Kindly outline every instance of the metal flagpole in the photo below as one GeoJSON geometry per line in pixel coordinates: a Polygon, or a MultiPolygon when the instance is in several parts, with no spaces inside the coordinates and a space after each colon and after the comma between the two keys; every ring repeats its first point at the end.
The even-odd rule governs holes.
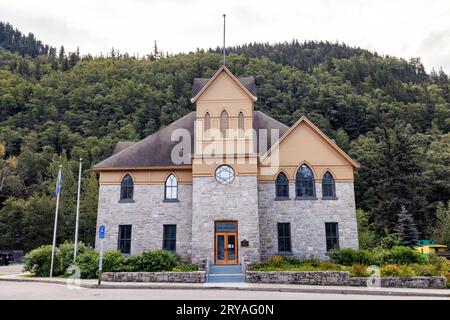
{"type": "Polygon", "coordinates": [[[50,271],[50,277],[54,276],[53,275],[54,257],[55,253],[56,239],[57,229],[58,213],[59,207],[60,193],[62,181],[61,173],[62,167],[60,164],[59,168],[57,182],[55,192],[57,196],[54,225],[53,241],[52,248],[51,264],[50,271]]]}
{"type": "Polygon", "coordinates": [[[74,248],[74,262],[76,259],[77,254],[78,236],[79,216],[80,208],[80,198],[81,184],[82,164],[82,158],[80,158],[79,167],[78,185],[77,198],[76,217],[75,231],[74,248]]]}
{"type": "Polygon", "coordinates": [[[223,27],[223,64],[225,67],[226,61],[226,57],[225,40],[225,26],[226,14],[223,14],[223,20],[224,18],[223,27]]]}

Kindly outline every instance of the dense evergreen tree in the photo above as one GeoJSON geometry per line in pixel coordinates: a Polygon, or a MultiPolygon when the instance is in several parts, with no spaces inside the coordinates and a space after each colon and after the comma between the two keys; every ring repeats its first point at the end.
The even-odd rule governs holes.
{"type": "Polygon", "coordinates": [[[416,226],[415,221],[412,215],[406,210],[404,206],[402,206],[401,210],[398,214],[398,218],[397,223],[394,229],[395,230],[395,234],[399,240],[401,244],[407,246],[411,246],[415,245],[419,238],[418,232],[416,226]]]}

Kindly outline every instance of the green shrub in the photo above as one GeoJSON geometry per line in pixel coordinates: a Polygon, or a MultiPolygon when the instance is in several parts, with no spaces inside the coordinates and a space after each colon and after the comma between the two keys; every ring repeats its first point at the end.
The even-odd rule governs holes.
{"type": "Polygon", "coordinates": [[[363,250],[345,249],[338,251],[333,251],[329,254],[331,259],[338,264],[349,266],[354,264],[375,265],[381,266],[388,264],[424,264],[428,261],[423,255],[411,248],[407,247],[396,246],[389,250],[380,248],[375,248],[371,250],[363,250]]]}
{"type": "Polygon", "coordinates": [[[406,265],[390,264],[389,264],[382,266],[380,272],[382,277],[411,277],[416,276],[416,274],[414,270],[411,266],[406,265]]]}
{"type": "MultiPolygon", "coordinates": [[[[35,276],[42,277],[48,277],[50,273],[51,260],[52,246],[50,245],[44,245],[33,250],[27,253],[24,258],[24,271],[32,272],[35,276]]],[[[57,247],[56,249],[54,265],[56,267],[54,270],[53,275],[57,276],[60,272],[57,267],[58,266],[57,247]]]]}
{"type": "Polygon", "coordinates": [[[378,247],[369,251],[370,257],[370,261],[369,265],[371,265],[382,266],[384,257],[388,254],[389,251],[390,250],[379,247],[378,247]]]}
{"type": "Polygon", "coordinates": [[[340,266],[334,263],[329,261],[324,261],[326,262],[322,262],[318,268],[319,270],[324,271],[336,271],[340,270],[340,266]]]}
{"type": "Polygon", "coordinates": [[[266,269],[267,269],[268,265],[267,263],[261,262],[256,262],[251,265],[251,270],[254,271],[262,271],[266,269]]]}
{"type": "Polygon", "coordinates": [[[126,261],[127,270],[131,271],[150,272],[169,271],[176,267],[177,267],[178,261],[174,255],[165,250],[144,250],[143,252],[137,255],[129,257],[126,261]]]}
{"type": "Polygon", "coordinates": [[[368,270],[368,266],[363,264],[353,264],[350,271],[350,276],[355,277],[368,277],[369,275],[368,270]]]}
{"type": "Polygon", "coordinates": [[[176,267],[172,269],[172,271],[177,272],[191,272],[198,271],[198,266],[194,264],[179,263],[176,267]]]}
{"type": "Polygon", "coordinates": [[[302,259],[290,256],[283,256],[282,259],[282,263],[284,263],[292,265],[299,265],[304,263],[304,259],[302,259]]]}
{"type": "Polygon", "coordinates": [[[436,268],[434,265],[428,264],[412,264],[411,267],[414,271],[417,276],[438,276],[441,274],[440,273],[436,268]]]}
{"type": "Polygon", "coordinates": [[[356,250],[349,248],[344,249],[337,251],[332,251],[330,254],[330,258],[338,264],[347,265],[345,266],[350,266],[356,263],[359,264],[364,264],[368,265],[372,264],[372,257],[369,251],[365,250],[356,250]]]}
{"type": "Polygon", "coordinates": [[[309,258],[305,260],[303,260],[303,264],[312,265],[310,266],[316,267],[320,267],[322,263],[320,260],[321,259],[313,258],[309,258]]]}
{"type": "Polygon", "coordinates": [[[275,257],[270,257],[268,260],[268,265],[271,267],[277,268],[280,267],[283,261],[283,257],[279,256],[273,256],[275,257]]]}
{"type": "MultiPolygon", "coordinates": [[[[67,270],[70,266],[70,265],[74,264],[73,257],[74,259],[74,243],[72,242],[67,242],[67,241],[62,244],[58,246],[58,250],[57,254],[58,260],[58,271],[62,274],[68,275],[67,274],[67,270]]],[[[93,249],[80,242],[79,241],[78,246],[77,255],[84,253],[84,252],[89,249],[93,249]]]]}
{"type": "Polygon", "coordinates": [[[98,276],[99,256],[98,252],[91,248],[90,248],[85,251],[77,256],[75,264],[80,270],[80,275],[82,279],[90,279],[97,278],[98,276]]]}
{"type": "Polygon", "coordinates": [[[386,230],[385,231],[386,235],[380,240],[381,247],[385,249],[390,249],[400,244],[400,241],[397,236],[396,236],[392,234],[388,234],[386,230]]]}
{"type": "Polygon", "coordinates": [[[450,288],[450,272],[444,272],[443,275],[447,280],[447,287],[450,288]]]}
{"type": "Polygon", "coordinates": [[[108,251],[104,253],[102,263],[102,270],[105,272],[114,272],[127,271],[127,268],[125,264],[126,259],[120,251],[108,251]]]}
{"type": "Polygon", "coordinates": [[[423,255],[412,248],[400,246],[397,246],[388,251],[384,257],[383,256],[382,263],[383,265],[388,264],[401,264],[405,265],[414,264],[424,264],[427,262],[427,258],[423,255]]]}
{"type": "Polygon", "coordinates": [[[440,273],[450,272],[450,261],[443,257],[438,256],[434,254],[433,254],[428,257],[428,263],[434,266],[439,272],[440,273]]]}

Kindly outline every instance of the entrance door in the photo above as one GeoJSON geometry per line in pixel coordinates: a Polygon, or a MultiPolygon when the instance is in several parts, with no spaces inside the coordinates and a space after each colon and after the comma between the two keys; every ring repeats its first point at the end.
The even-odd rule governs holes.
{"type": "Polygon", "coordinates": [[[238,264],[237,236],[237,222],[216,222],[215,227],[215,264],[238,264]]]}

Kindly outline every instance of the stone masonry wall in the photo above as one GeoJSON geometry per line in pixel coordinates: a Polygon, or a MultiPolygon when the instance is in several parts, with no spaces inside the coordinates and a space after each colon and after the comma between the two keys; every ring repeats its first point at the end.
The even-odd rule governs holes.
{"type": "MultiPolygon", "coordinates": [[[[164,185],[145,185],[135,184],[134,189],[133,203],[119,203],[120,195],[120,185],[100,185],[99,192],[99,203],[97,221],[97,233],[99,225],[105,225],[106,229],[106,236],[104,240],[104,250],[117,250],[118,242],[118,232],[120,224],[132,224],[132,229],[131,254],[133,255],[140,252],[145,249],[161,249],[163,241],[163,224],[177,224],[177,229],[176,252],[183,260],[190,261],[191,257],[192,185],[178,185],[178,202],[163,202],[164,196],[164,185]]],[[[97,235],[96,240],[96,248],[99,248],[99,241],[97,235]]]]}
{"type": "Polygon", "coordinates": [[[260,250],[259,229],[257,183],[256,176],[241,176],[237,175],[232,183],[225,185],[218,183],[214,177],[193,177],[193,184],[192,246],[192,262],[202,264],[208,258],[213,265],[214,261],[214,225],[215,221],[234,220],[238,222],[238,247],[239,263],[246,262],[255,262],[260,260],[260,250]],[[250,243],[248,247],[241,247],[241,240],[246,240],[250,243]]]}
{"type": "Polygon", "coordinates": [[[327,259],[325,233],[325,222],[338,222],[340,248],[358,248],[358,240],[353,182],[336,182],[336,192],[337,200],[322,200],[322,190],[320,182],[315,184],[317,200],[295,200],[295,183],[289,183],[289,190],[290,200],[275,201],[275,183],[258,184],[258,195],[260,220],[261,254],[263,260],[278,254],[277,229],[277,223],[287,222],[291,223],[291,242],[292,252],[294,256],[306,258],[312,256],[322,259],[327,259]]]}
{"type": "Polygon", "coordinates": [[[347,285],[349,278],[349,272],[333,271],[322,271],[318,272],[312,271],[281,271],[283,272],[274,271],[268,272],[246,271],[246,281],[250,283],[265,283],[288,284],[313,285],[347,285]]]}
{"type": "Polygon", "coordinates": [[[166,282],[189,283],[204,283],[206,280],[206,273],[203,271],[199,271],[195,272],[108,272],[102,273],[101,277],[103,281],[112,282],[166,282]]]}
{"type": "Polygon", "coordinates": [[[405,288],[440,289],[447,289],[447,280],[443,277],[387,277],[377,278],[380,280],[369,286],[367,284],[369,280],[374,278],[366,278],[358,277],[354,278],[350,277],[348,272],[336,271],[272,271],[268,272],[260,271],[246,271],[246,281],[250,283],[262,283],[285,284],[316,285],[353,286],[377,288],[378,287],[405,288]]]}
{"type": "Polygon", "coordinates": [[[348,285],[351,286],[374,287],[377,286],[384,287],[407,288],[435,289],[443,289],[447,288],[447,282],[445,277],[382,277],[377,279],[373,278],[355,277],[350,277],[348,285]],[[370,284],[372,285],[368,286],[368,279],[370,284]]]}

